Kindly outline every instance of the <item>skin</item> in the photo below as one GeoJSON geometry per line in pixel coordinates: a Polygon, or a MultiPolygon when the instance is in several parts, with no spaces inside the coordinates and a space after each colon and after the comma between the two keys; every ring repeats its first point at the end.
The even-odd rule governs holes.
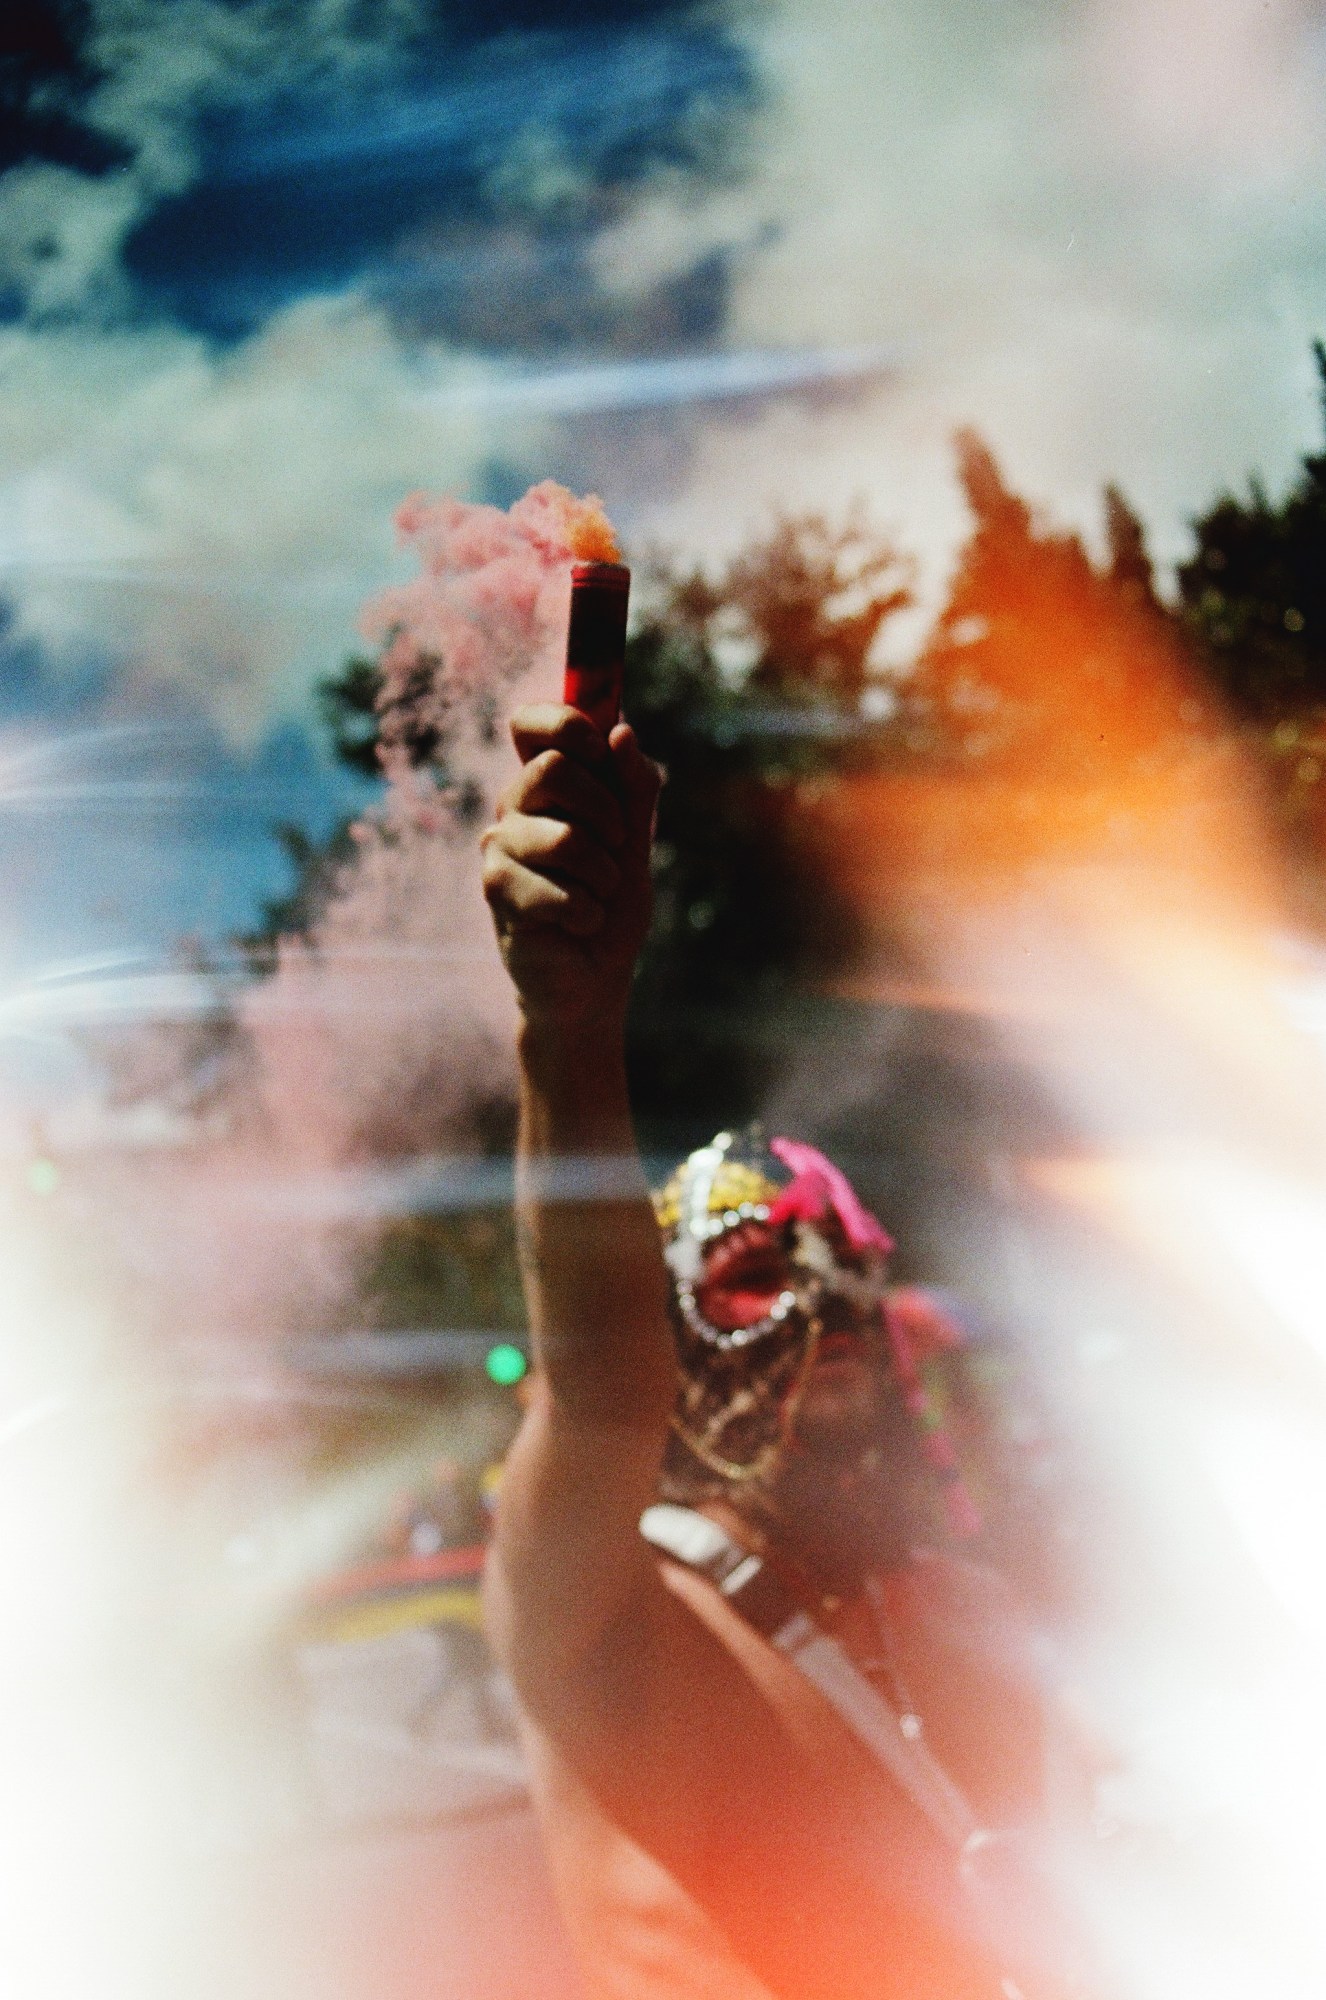
{"type": "MultiPolygon", "coordinates": [[[[521,1010],[517,1205],[525,1289],[537,1364],[524,1423],[507,1465],[486,1589],[490,1636],[517,1689],[553,1873],[594,1995],[694,2000],[983,2000],[1000,1992],[993,1967],[945,1922],[953,1863],[915,1808],[792,1665],[754,1634],[705,1580],[656,1558],[638,1534],[638,1518],[655,1494],[676,1387],[665,1265],[632,1130],[623,1056],[623,1024],[632,974],[650,920],[649,849],[659,777],[624,724],[605,739],[574,709],[523,708],[511,725],[522,767],[483,838],[485,890],[521,1010]],[[592,1160],[594,1199],[556,1199],[558,1162],[592,1160]]],[[[800,1416],[812,1444],[859,1434],[873,1404],[873,1373],[862,1359],[829,1357],[816,1372],[800,1416]]],[[[905,1590],[898,1598],[908,1673],[940,1693],[944,1666],[927,1665],[925,1619],[908,1613],[905,1590]]]]}

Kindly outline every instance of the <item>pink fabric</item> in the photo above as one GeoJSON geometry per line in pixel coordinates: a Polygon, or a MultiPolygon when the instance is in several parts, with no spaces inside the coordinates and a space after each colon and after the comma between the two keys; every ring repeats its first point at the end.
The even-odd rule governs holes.
{"type": "Polygon", "coordinates": [[[872,1214],[864,1208],[846,1176],[813,1146],[781,1136],[770,1139],[770,1152],[795,1175],[793,1181],[771,1208],[770,1221],[777,1223],[792,1218],[814,1221],[829,1209],[838,1217],[853,1251],[889,1255],[895,1244],[872,1214]]]}
{"type": "MultiPolygon", "coordinates": [[[[921,1447],[928,1461],[943,1482],[943,1501],[951,1533],[960,1541],[978,1536],[983,1530],[982,1517],[960,1477],[957,1455],[947,1430],[935,1420],[920,1369],[929,1356],[962,1346],[964,1334],[921,1287],[900,1287],[890,1293],[881,1310],[905,1407],[922,1432],[921,1447]]],[[[775,1227],[788,1220],[816,1221],[830,1211],[837,1216],[853,1252],[888,1255],[895,1245],[876,1218],[865,1209],[845,1175],[813,1146],[781,1136],[770,1139],[770,1152],[792,1173],[793,1179],[770,1208],[769,1223],[775,1227]]]]}
{"type": "Polygon", "coordinates": [[[960,1328],[942,1310],[931,1295],[919,1286],[899,1286],[889,1292],[888,1312],[895,1349],[905,1343],[909,1355],[921,1361],[930,1354],[954,1350],[964,1346],[964,1336],[960,1328]]]}
{"type": "Polygon", "coordinates": [[[961,1480],[955,1480],[944,1488],[944,1504],[950,1530],[956,1539],[967,1540],[982,1535],[984,1528],[983,1517],[961,1480]]]}
{"type": "Polygon", "coordinates": [[[921,1430],[921,1448],[930,1465],[943,1481],[943,1501],[950,1531],[957,1540],[969,1540],[983,1533],[983,1518],[961,1478],[958,1459],[950,1434],[937,1420],[920,1370],[926,1357],[963,1345],[963,1333],[922,1287],[898,1287],[882,1304],[882,1318],[889,1338],[904,1405],[921,1430]]]}

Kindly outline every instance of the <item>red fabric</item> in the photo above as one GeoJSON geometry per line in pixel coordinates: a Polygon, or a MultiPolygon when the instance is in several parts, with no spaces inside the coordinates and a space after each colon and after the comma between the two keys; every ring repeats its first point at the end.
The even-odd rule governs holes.
{"type": "Polygon", "coordinates": [[[956,1350],[964,1344],[964,1337],[960,1329],[938,1306],[931,1295],[919,1287],[896,1287],[888,1296],[887,1313],[895,1346],[904,1339],[910,1353],[918,1363],[936,1353],[956,1350]]]}
{"type": "Polygon", "coordinates": [[[709,1323],[725,1332],[753,1324],[766,1314],[789,1281],[790,1272],[786,1253],[773,1224],[749,1220],[737,1225],[716,1241],[706,1256],[702,1274],[694,1289],[697,1306],[709,1323]]]}

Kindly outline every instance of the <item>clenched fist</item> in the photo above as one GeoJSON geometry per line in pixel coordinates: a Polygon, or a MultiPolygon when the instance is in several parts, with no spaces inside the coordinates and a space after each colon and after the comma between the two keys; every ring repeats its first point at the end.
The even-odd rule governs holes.
{"type": "Polygon", "coordinates": [[[512,736],[524,768],[499,800],[497,821],[482,834],[485,894],[492,911],[504,959],[528,1021],[555,1025],[619,1020],[625,1009],[634,967],[652,913],[648,853],[661,774],[641,751],[628,724],[617,724],[606,741],[581,712],[560,704],[523,707],[511,719],[512,736]]]}

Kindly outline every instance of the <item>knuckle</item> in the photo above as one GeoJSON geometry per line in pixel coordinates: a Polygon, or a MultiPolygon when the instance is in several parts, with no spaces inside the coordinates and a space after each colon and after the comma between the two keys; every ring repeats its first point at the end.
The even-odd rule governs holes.
{"type": "Polygon", "coordinates": [[[557,792],[557,769],[561,760],[557,752],[544,752],[526,768],[521,787],[521,799],[526,809],[535,808],[555,797],[557,792]]]}

